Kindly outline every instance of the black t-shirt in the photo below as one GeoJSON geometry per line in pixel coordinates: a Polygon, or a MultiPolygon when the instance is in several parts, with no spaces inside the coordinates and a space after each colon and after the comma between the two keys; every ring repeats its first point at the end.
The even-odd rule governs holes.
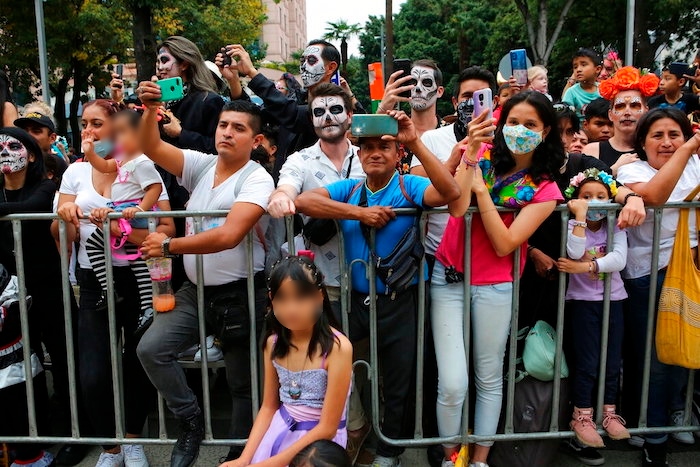
{"type": "Polygon", "coordinates": [[[674,107],[688,114],[700,110],[700,97],[690,93],[684,93],[679,100],[674,103],[669,103],[663,94],[655,96],[649,99],[647,103],[649,109],[674,107]]]}
{"type": "Polygon", "coordinates": [[[609,141],[600,141],[599,144],[599,159],[604,162],[607,166],[609,172],[609,167],[615,164],[620,157],[625,154],[635,153],[635,150],[620,151],[612,147],[609,141]]]}

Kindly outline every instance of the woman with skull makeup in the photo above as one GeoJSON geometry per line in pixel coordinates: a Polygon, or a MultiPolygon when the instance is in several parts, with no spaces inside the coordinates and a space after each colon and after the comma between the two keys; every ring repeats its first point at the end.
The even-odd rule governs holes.
{"type": "MultiPolygon", "coordinates": [[[[467,393],[469,364],[464,357],[463,317],[465,300],[471,300],[471,320],[476,392],[474,435],[495,435],[501,410],[503,379],[503,360],[511,322],[514,253],[520,247],[521,274],[527,251],[527,240],[563,198],[554,179],[565,159],[565,152],[557,130],[557,117],[549,100],[541,93],[530,91],[516,94],[505,105],[498,125],[483,112],[468,124],[469,141],[455,176],[462,190],[461,198],[449,205],[451,216],[437,251],[431,289],[433,330],[439,371],[437,412],[440,436],[461,435],[467,428],[462,426],[462,405],[467,393]],[[474,214],[471,241],[471,275],[465,275],[464,264],[465,224],[463,216],[474,201],[480,212],[474,214]],[[520,214],[497,212],[497,207],[517,208],[520,214]],[[464,296],[464,280],[471,281],[471,296],[464,296]]],[[[492,442],[477,442],[469,465],[485,467],[492,442]]],[[[444,467],[453,466],[459,446],[446,444],[444,467]]]]}
{"type": "MultiPolygon", "coordinates": [[[[98,305],[102,298],[102,288],[87,254],[87,241],[98,228],[102,228],[102,219],[84,215],[98,208],[106,208],[110,202],[112,186],[119,173],[101,173],[90,164],[83,162],[72,164],[65,173],[59,190],[58,215],[66,224],[69,244],[79,238],[78,267],[76,273],[81,289],[78,322],[79,374],[85,406],[95,436],[109,438],[115,437],[114,402],[111,373],[108,311],[98,305]]],[[[136,275],[129,262],[115,257],[113,263],[114,290],[120,299],[115,302],[117,332],[124,335],[122,365],[124,389],[126,436],[130,438],[139,436],[155,396],[155,391],[144,371],[135,352],[139,337],[135,334],[141,309],[136,275]]],[[[85,104],[82,117],[83,138],[92,141],[95,152],[111,158],[113,133],[112,118],[120,109],[114,101],[97,100],[85,104]]],[[[100,466],[122,465],[142,467],[148,465],[142,447],[138,445],[103,445],[103,451],[98,462],[100,466]]],[[[134,229],[127,239],[129,243],[140,245],[148,233],[147,229],[134,229]]],[[[172,218],[160,218],[157,230],[172,235],[175,230],[172,218]]],[[[158,210],[170,210],[167,194],[163,193],[157,204],[158,210]]],[[[111,235],[122,236],[117,220],[112,220],[111,235]]]]}
{"type": "MultiPolygon", "coordinates": [[[[53,381],[57,400],[68,404],[68,372],[63,311],[56,309],[56,304],[63,301],[60,258],[50,232],[50,220],[22,221],[22,238],[24,267],[22,274],[25,279],[27,294],[32,297],[29,313],[29,344],[43,364],[44,355],[40,348],[43,342],[51,356],[53,381]]],[[[46,177],[43,154],[36,140],[23,130],[13,127],[0,128],[0,217],[9,214],[51,212],[56,188],[55,183],[46,177]]],[[[18,275],[15,254],[13,228],[11,222],[3,220],[0,224],[0,262],[11,275],[18,275]]],[[[49,413],[48,394],[45,378],[43,373],[34,378],[36,413],[40,434],[46,434],[49,413]]],[[[26,407],[23,420],[11,416],[7,423],[0,423],[0,435],[27,435],[26,407]],[[11,431],[20,429],[24,433],[11,431]]],[[[41,450],[27,445],[20,447],[21,459],[29,460],[37,457],[41,450]]],[[[50,461],[43,456],[30,466],[47,466],[50,461]]],[[[76,309],[72,293],[70,299],[76,309]]],[[[8,381],[0,375],[0,380],[8,381]]]]}

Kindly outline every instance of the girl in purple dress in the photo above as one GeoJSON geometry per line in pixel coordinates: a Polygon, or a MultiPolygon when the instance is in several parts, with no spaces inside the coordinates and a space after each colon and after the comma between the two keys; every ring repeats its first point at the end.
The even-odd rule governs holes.
{"type": "Polygon", "coordinates": [[[286,467],[298,452],[316,440],[329,438],[345,448],[347,442],[346,421],[346,403],[349,393],[352,370],[352,346],[348,339],[330,325],[332,314],[329,300],[323,285],[323,277],[311,259],[301,256],[286,258],[273,267],[269,281],[269,291],[272,309],[268,317],[268,334],[264,350],[264,393],[262,406],[258,414],[241,457],[236,460],[224,463],[221,467],[240,467],[252,465],[259,467],[286,467]]]}

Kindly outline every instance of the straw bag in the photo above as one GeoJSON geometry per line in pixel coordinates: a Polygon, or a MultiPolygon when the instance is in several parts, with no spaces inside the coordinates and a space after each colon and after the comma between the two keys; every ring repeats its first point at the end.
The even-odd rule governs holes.
{"type": "MultiPolygon", "coordinates": [[[[700,272],[694,262],[691,249],[688,223],[690,208],[679,209],[678,226],[671,256],[660,296],[656,333],[656,350],[659,362],[691,369],[700,369],[700,272]]],[[[691,202],[700,191],[700,185],[684,200],[691,202]]],[[[700,211],[696,208],[696,222],[700,211]]]]}

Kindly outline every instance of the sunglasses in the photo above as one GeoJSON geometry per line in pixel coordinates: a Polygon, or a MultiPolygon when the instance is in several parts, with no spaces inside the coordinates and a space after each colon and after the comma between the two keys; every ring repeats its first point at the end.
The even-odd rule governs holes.
{"type": "Polygon", "coordinates": [[[576,110],[574,106],[566,103],[558,103],[553,105],[555,112],[565,112],[568,110],[574,112],[576,110]]]}

